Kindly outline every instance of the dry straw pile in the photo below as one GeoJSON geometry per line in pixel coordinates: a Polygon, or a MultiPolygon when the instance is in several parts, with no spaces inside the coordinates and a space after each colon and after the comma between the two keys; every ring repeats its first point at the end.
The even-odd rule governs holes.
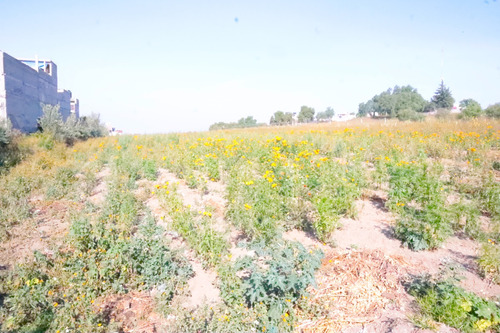
{"type": "Polygon", "coordinates": [[[394,296],[402,291],[401,279],[406,275],[407,263],[400,258],[385,255],[380,251],[363,251],[350,250],[341,252],[333,251],[327,253],[321,267],[316,276],[317,288],[310,287],[310,302],[322,309],[322,313],[319,317],[311,318],[304,314],[304,319],[298,324],[298,330],[302,332],[336,332],[353,325],[366,324],[378,320],[384,310],[390,308],[399,308],[398,298],[394,296]]]}

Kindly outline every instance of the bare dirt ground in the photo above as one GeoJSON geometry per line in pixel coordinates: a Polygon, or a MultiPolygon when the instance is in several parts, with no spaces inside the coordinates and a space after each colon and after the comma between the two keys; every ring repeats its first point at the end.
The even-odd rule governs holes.
{"type": "Polygon", "coordinates": [[[107,186],[105,179],[109,176],[111,175],[111,169],[107,166],[106,166],[96,175],[97,181],[97,185],[92,192],[90,197],[88,199],[92,204],[98,205],[102,204],[105,200],[108,191],[107,186]]]}
{"type": "Polygon", "coordinates": [[[25,262],[32,258],[34,251],[39,251],[45,254],[51,254],[55,245],[59,244],[67,233],[69,226],[67,222],[67,217],[71,209],[79,209],[81,204],[69,201],[62,200],[54,201],[45,201],[38,197],[32,197],[31,202],[35,208],[34,209],[32,218],[21,222],[13,227],[9,232],[10,236],[8,240],[4,242],[0,245],[0,260],[1,266],[5,269],[10,269],[14,264],[25,262]]]}
{"type": "Polygon", "coordinates": [[[104,312],[111,322],[119,323],[120,328],[120,332],[137,333],[152,333],[161,332],[161,328],[167,325],[167,320],[160,315],[154,312],[155,305],[154,300],[148,293],[135,291],[127,294],[110,296],[102,300],[98,306],[99,310],[104,312]]]}

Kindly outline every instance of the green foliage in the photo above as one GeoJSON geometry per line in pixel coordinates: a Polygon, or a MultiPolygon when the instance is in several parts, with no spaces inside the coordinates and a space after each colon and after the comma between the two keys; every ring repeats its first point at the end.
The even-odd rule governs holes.
{"type": "Polygon", "coordinates": [[[360,117],[368,116],[375,117],[377,110],[377,106],[373,99],[373,98],[364,103],[360,103],[358,107],[358,111],[357,116],[360,117]]]}
{"type": "Polygon", "coordinates": [[[491,118],[500,118],[500,103],[496,103],[496,104],[488,106],[485,110],[486,117],[487,116],[491,118]]]}
{"type": "Polygon", "coordinates": [[[426,277],[414,280],[409,287],[409,291],[416,299],[423,314],[430,316],[435,320],[458,329],[463,332],[478,332],[488,330],[497,331],[500,327],[500,309],[494,302],[483,299],[472,293],[466,291],[462,288],[456,285],[454,281],[449,280],[441,281],[434,281],[426,277]]]}
{"type": "Polygon", "coordinates": [[[460,113],[461,118],[475,118],[481,115],[483,111],[479,103],[476,101],[472,99],[466,99],[461,101],[460,100],[461,115],[460,113]]]}
{"type": "Polygon", "coordinates": [[[85,140],[92,137],[102,137],[107,135],[107,131],[104,125],[101,123],[99,115],[93,114],[89,116],[84,116],[77,119],[75,115],[71,114],[66,121],[63,128],[64,136],[64,140],[68,143],[72,143],[76,140],[85,140]]]}
{"type": "Polygon", "coordinates": [[[401,109],[403,110],[398,110],[396,116],[400,121],[420,121],[424,119],[424,116],[421,114],[416,112],[416,111],[409,109],[401,109]]]}
{"type": "Polygon", "coordinates": [[[158,194],[162,204],[169,214],[172,220],[172,226],[206,262],[204,263],[210,266],[215,266],[221,261],[222,257],[228,250],[228,243],[222,234],[214,230],[213,225],[213,218],[211,212],[202,212],[197,215],[187,207],[185,207],[180,196],[177,194],[175,186],[169,185],[166,188],[160,189],[158,194]]]}
{"type": "Polygon", "coordinates": [[[11,123],[9,119],[3,119],[1,120],[0,121],[0,148],[6,146],[11,142],[12,136],[12,127],[11,123]]]}
{"type": "Polygon", "coordinates": [[[311,122],[314,120],[314,116],[315,112],[314,108],[313,108],[306,106],[302,106],[298,115],[298,122],[300,123],[304,123],[311,122]]]}
{"type": "Polygon", "coordinates": [[[365,103],[360,103],[358,110],[358,116],[362,116],[369,115],[373,117],[376,115],[383,116],[395,117],[404,110],[407,110],[415,112],[423,112],[427,104],[423,97],[418,93],[416,89],[408,85],[402,87],[396,86],[392,89],[389,89],[375,96],[370,100],[365,103]]]}
{"type": "Polygon", "coordinates": [[[65,123],[60,112],[59,113],[60,105],[53,106],[45,103],[42,107],[43,114],[38,121],[38,125],[40,129],[45,135],[44,146],[48,149],[52,149],[53,145],[52,140],[64,141],[68,144],[73,144],[75,140],[85,140],[91,137],[101,137],[106,135],[106,129],[101,123],[98,115],[93,115],[77,119],[74,115],[70,115],[65,123]]]}
{"type": "Polygon", "coordinates": [[[50,133],[59,139],[63,139],[64,135],[63,131],[64,125],[63,119],[61,113],[59,112],[60,106],[55,104],[55,106],[47,104],[42,105],[42,110],[43,114],[38,121],[38,126],[43,132],[50,133]]]}
{"type": "Polygon", "coordinates": [[[394,165],[390,165],[388,170],[390,177],[389,183],[390,187],[388,207],[395,212],[399,213],[395,231],[397,237],[402,240],[403,244],[416,251],[428,249],[434,249],[444,242],[452,233],[452,229],[449,220],[449,213],[444,203],[443,184],[434,176],[429,168],[425,165],[421,166],[414,163],[403,163],[401,162],[394,165]]]}
{"type": "Polygon", "coordinates": [[[21,159],[21,152],[16,142],[14,137],[14,133],[12,129],[12,124],[8,118],[4,120],[0,120],[0,174],[2,169],[6,169],[18,163],[21,159]]]}
{"type": "MultiPolygon", "coordinates": [[[[321,263],[323,254],[320,250],[308,251],[300,243],[288,243],[277,242],[267,246],[262,243],[255,244],[252,248],[256,253],[257,257],[245,257],[238,260],[235,265],[236,270],[246,272],[247,276],[242,282],[241,287],[246,304],[249,308],[264,307],[261,311],[265,311],[266,315],[259,324],[261,331],[264,326],[270,331],[292,331],[294,328],[293,324],[296,319],[294,312],[294,307],[306,294],[306,288],[310,285],[315,283],[314,275],[321,263]]],[[[232,297],[231,293],[223,294],[223,298],[232,297]]],[[[232,304],[231,298],[227,301],[232,304]]]]}
{"type": "Polygon", "coordinates": [[[481,231],[479,221],[480,210],[474,203],[470,202],[465,202],[461,201],[452,205],[449,207],[450,213],[450,221],[454,230],[458,230],[463,232],[467,235],[471,237],[477,238],[481,235],[481,231]]]}
{"type": "Polygon", "coordinates": [[[163,301],[169,301],[193,273],[187,260],[170,250],[162,241],[162,231],[155,224],[151,216],[147,215],[141,224],[138,234],[134,235],[129,231],[115,232],[112,224],[92,223],[86,215],[76,216],[71,226],[69,247],[58,251],[51,258],[36,252],[34,262],[15,268],[7,278],[6,283],[2,284],[6,289],[0,291],[7,294],[4,305],[0,311],[0,321],[3,321],[2,331],[36,332],[53,331],[66,329],[82,332],[104,332],[114,327],[109,322],[105,312],[95,311],[93,303],[107,295],[117,293],[125,293],[130,288],[150,289],[157,286],[161,286],[163,301]]]}
{"type": "Polygon", "coordinates": [[[331,120],[335,114],[333,108],[329,107],[324,111],[322,112],[318,112],[317,116],[316,114],[316,119],[319,121],[331,120]]]}
{"type": "Polygon", "coordinates": [[[271,118],[270,121],[271,126],[272,125],[287,125],[292,124],[293,120],[293,114],[289,112],[278,111],[277,110],[271,118]]]}
{"type": "Polygon", "coordinates": [[[68,194],[72,192],[76,193],[74,185],[76,184],[76,177],[75,179],[76,172],[75,170],[67,167],[63,167],[58,169],[54,178],[47,189],[46,194],[47,199],[60,199],[68,194]]]}
{"type": "Polygon", "coordinates": [[[209,128],[209,130],[219,130],[223,129],[240,128],[246,128],[262,126],[264,124],[258,124],[256,119],[253,118],[253,116],[247,116],[247,117],[239,119],[238,122],[224,123],[226,122],[220,122],[212,124],[209,128]]]}
{"type": "Polygon", "coordinates": [[[441,83],[439,87],[436,91],[434,95],[431,99],[431,103],[432,107],[436,109],[441,108],[445,108],[450,109],[452,108],[455,101],[453,97],[449,88],[445,86],[443,81],[441,81],[441,83]]]}
{"type": "Polygon", "coordinates": [[[487,241],[483,242],[480,252],[480,256],[478,261],[480,269],[483,275],[494,283],[500,284],[500,245],[492,239],[488,239],[487,241]]]}

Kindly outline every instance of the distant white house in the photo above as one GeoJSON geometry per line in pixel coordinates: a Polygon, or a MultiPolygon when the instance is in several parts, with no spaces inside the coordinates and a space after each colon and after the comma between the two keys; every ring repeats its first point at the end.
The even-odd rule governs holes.
{"type": "Polygon", "coordinates": [[[348,113],[342,112],[344,113],[336,113],[332,119],[332,121],[346,121],[351,120],[357,117],[355,113],[348,113]]]}

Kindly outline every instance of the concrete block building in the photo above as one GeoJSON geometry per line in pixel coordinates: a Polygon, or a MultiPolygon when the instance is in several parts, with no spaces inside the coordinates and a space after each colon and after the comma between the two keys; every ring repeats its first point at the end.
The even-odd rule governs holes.
{"type": "Polygon", "coordinates": [[[65,119],[72,113],[79,117],[79,103],[78,99],[74,98],[70,90],[58,89],[57,72],[57,68],[56,64],[49,60],[31,59],[17,59],[0,50],[0,119],[8,118],[11,122],[14,128],[27,133],[37,131],[37,119],[42,116],[42,104],[59,105],[62,116],[65,119]]]}

